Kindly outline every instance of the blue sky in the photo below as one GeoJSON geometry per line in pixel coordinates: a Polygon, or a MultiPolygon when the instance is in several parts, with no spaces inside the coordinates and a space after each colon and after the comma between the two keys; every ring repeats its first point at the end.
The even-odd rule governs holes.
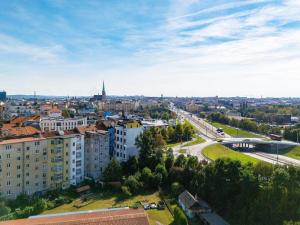
{"type": "Polygon", "coordinates": [[[67,0],[46,0],[17,1],[0,1],[0,89],[4,89],[10,94],[31,94],[36,90],[38,94],[61,95],[91,95],[97,93],[101,87],[101,81],[105,80],[108,94],[121,95],[130,95],[141,94],[158,96],[162,93],[169,96],[247,96],[251,97],[270,96],[300,96],[298,89],[300,78],[300,0],[244,0],[240,1],[232,0],[122,0],[75,1],[67,0]]]}

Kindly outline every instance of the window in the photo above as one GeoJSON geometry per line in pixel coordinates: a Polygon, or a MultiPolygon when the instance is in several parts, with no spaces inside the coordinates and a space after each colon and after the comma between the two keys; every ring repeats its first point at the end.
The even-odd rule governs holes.
{"type": "Polygon", "coordinates": [[[21,160],[21,157],[19,156],[18,155],[17,160],[21,160]]]}
{"type": "Polygon", "coordinates": [[[17,168],[18,170],[22,168],[21,167],[20,165],[17,165],[17,168]]]}
{"type": "Polygon", "coordinates": [[[26,164],[26,167],[29,168],[31,166],[28,164],[26,164]]]}
{"type": "Polygon", "coordinates": [[[22,176],[19,174],[18,173],[17,178],[20,178],[22,176]]]}
{"type": "Polygon", "coordinates": [[[26,174],[27,178],[29,175],[28,171],[26,174]]]}
{"type": "Polygon", "coordinates": [[[11,164],[9,163],[7,163],[7,168],[10,168],[11,164]]]}
{"type": "Polygon", "coordinates": [[[28,155],[26,155],[26,159],[29,160],[30,158],[30,156],[28,155]]]}
{"type": "Polygon", "coordinates": [[[27,147],[26,148],[27,151],[31,149],[30,148],[29,146],[27,147]]]}
{"type": "Polygon", "coordinates": [[[11,158],[10,157],[10,154],[7,154],[7,159],[11,158]]]}
{"type": "Polygon", "coordinates": [[[7,186],[10,186],[11,182],[9,181],[7,181],[7,186]]]}
{"type": "Polygon", "coordinates": [[[6,150],[9,150],[13,147],[10,145],[6,145],[5,149],[6,147],[6,150]]]}

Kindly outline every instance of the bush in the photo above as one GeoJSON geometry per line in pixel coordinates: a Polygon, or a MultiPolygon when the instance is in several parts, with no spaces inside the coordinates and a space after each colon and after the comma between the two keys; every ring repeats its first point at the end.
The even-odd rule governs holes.
{"type": "Polygon", "coordinates": [[[171,191],[172,195],[176,197],[183,192],[184,188],[183,187],[180,183],[176,182],[173,182],[171,186],[171,191]]]}
{"type": "Polygon", "coordinates": [[[188,221],[186,216],[182,210],[178,207],[177,206],[174,210],[174,225],[188,225],[188,221]]]}
{"type": "Polygon", "coordinates": [[[4,201],[0,201],[0,216],[2,216],[6,215],[10,213],[11,209],[5,205],[4,201]]]}
{"type": "Polygon", "coordinates": [[[127,186],[122,186],[121,189],[122,193],[126,196],[124,197],[131,197],[132,195],[132,194],[127,186]]]}
{"type": "Polygon", "coordinates": [[[131,193],[135,194],[141,189],[142,185],[135,176],[129,176],[125,182],[124,184],[128,187],[131,193]]]}

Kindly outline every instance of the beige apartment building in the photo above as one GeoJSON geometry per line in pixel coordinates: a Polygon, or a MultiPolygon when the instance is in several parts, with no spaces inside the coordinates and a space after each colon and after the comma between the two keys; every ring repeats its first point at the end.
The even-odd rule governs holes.
{"type": "Polygon", "coordinates": [[[47,139],[40,137],[27,137],[25,138],[20,138],[0,141],[0,192],[2,197],[9,198],[16,198],[19,194],[24,193],[29,195],[42,193],[48,189],[47,175],[48,169],[47,146],[47,139]]]}
{"type": "Polygon", "coordinates": [[[48,180],[50,190],[59,189],[65,189],[70,187],[70,185],[76,185],[84,180],[84,136],[78,132],[74,131],[62,131],[58,132],[53,132],[43,133],[43,136],[47,139],[48,159],[48,180]]]}

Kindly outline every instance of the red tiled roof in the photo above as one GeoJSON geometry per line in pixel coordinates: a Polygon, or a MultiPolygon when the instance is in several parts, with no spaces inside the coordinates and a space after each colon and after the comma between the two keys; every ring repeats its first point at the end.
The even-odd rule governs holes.
{"type": "Polygon", "coordinates": [[[119,210],[105,211],[101,211],[88,213],[84,213],[60,215],[55,216],[55,215],[48,216],[35,218],[23,219],[8,221],[0,222],[0,225],[149,225],[148,217],[143,209],[121,209],[119,210]]]}

